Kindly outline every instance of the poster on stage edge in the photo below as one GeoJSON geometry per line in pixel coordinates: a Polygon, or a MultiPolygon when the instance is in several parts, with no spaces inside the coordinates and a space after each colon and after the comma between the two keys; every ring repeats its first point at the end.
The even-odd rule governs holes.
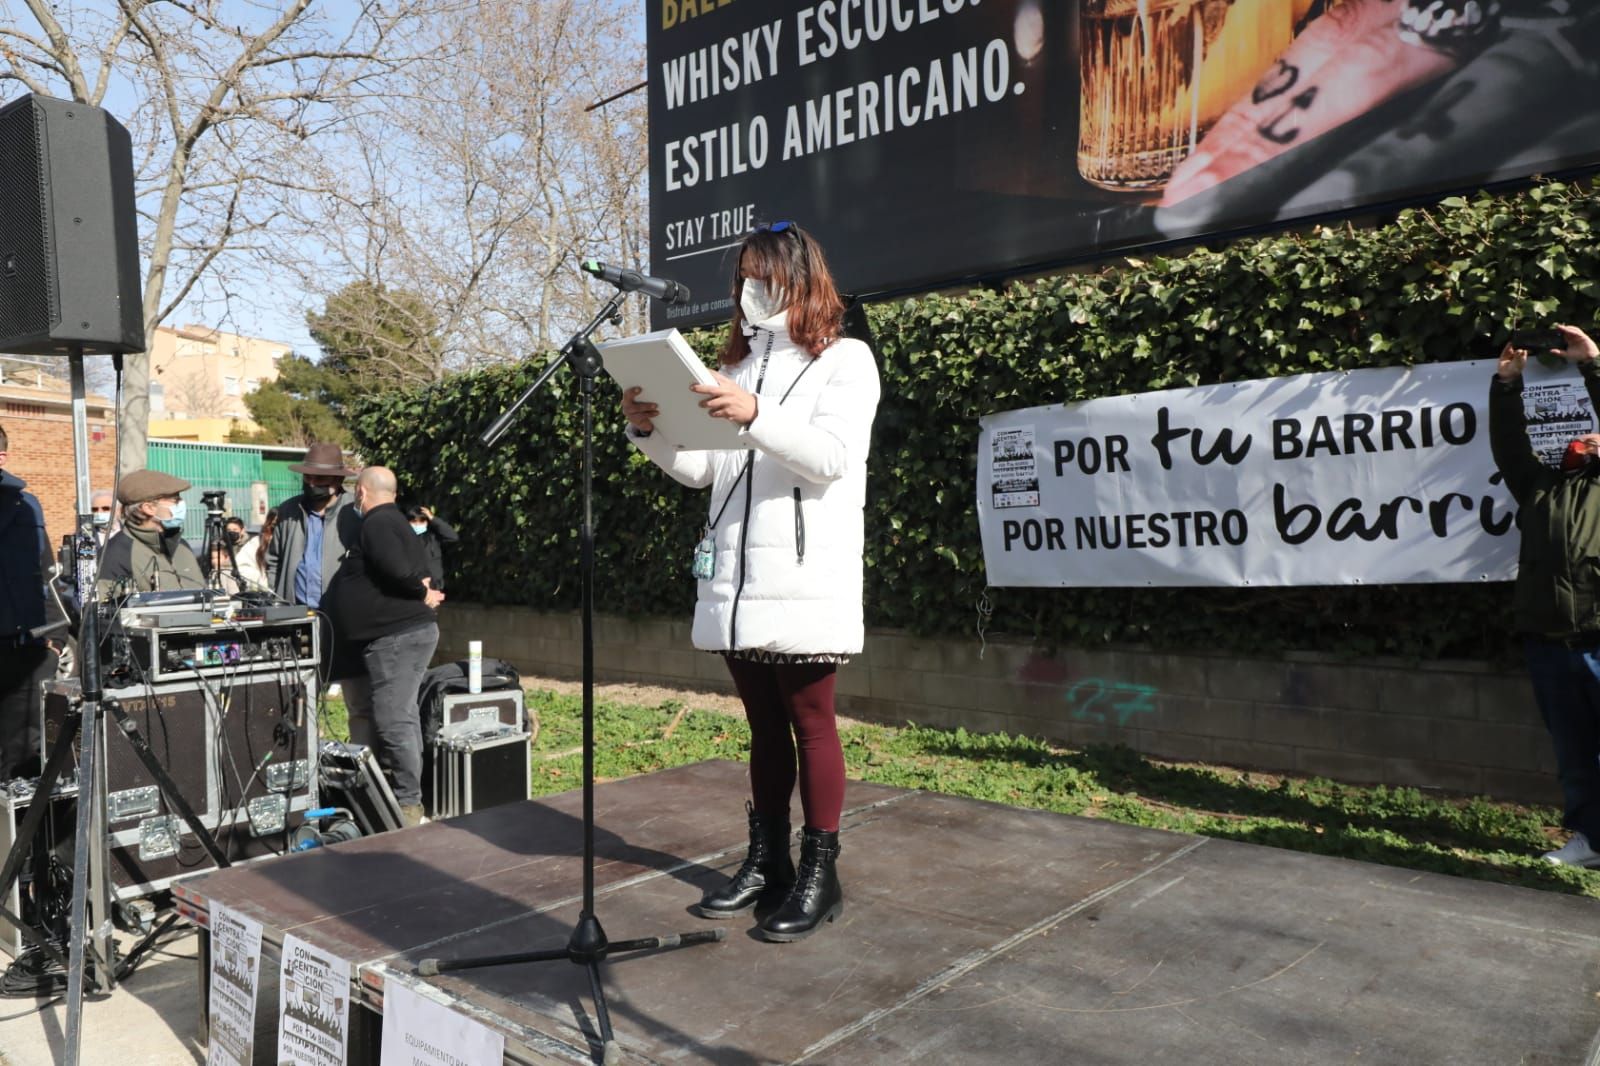
{"type": "Polygon", "coordinates": [[[208,1004],[208,1031],[207,1066],[252,1066],[254,1053],[255,1017],[261,958],[262,928],[260,923],[223,904],[213,903],[208,914],[211,958],[208,1004]]]}
{"type": "Polygon", "coordinates": [[[476,1020],[421,991],[405,984],[391,976],[385,983],[380,1062],[400,1063],[406,1066],[501,1066],[504,1060],[504,1036],[476,1020]]]}
{"type": "Polygon", "coordinates": [[[283,940],[279,996],[278,1066],[345,1066],[348,1052],[348,1031],[351,989],[351,968],[349,963],[293,935],[286,934],[283,940]]]}

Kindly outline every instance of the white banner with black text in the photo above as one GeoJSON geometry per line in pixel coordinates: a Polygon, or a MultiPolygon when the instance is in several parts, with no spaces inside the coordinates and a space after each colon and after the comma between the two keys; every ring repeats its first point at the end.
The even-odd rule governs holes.
{"type": "MultiPolygon", "coordinates": [[[[1013,587],[1263,586],[1500,581],[1514,577],[1517,554],[1515,505],[1497,473],[1490,451],[1486,406],[1494,361],[1462,362],[1313,374],[1110,398],[993,414],[979,421],[978,507],[988,584],[1013,587]]],[[[1524,395],[1530,437],[1543,458],[1553,464],[1569,439],[1594,430],[1595,422],[1579,373],[1567,365],[1549,368],[1529,362],[1524,395]]]]}

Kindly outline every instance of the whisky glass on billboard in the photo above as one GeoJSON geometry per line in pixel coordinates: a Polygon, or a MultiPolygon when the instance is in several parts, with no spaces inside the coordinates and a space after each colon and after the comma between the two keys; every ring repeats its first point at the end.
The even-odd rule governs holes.
{"type": "Polygon", "coordinates": [[[1299,27],[1329,4],[1306,0],[1080,0],[1080,123],[1078,165],[1082,178],[1104,189],[1141,192],[1158,190],[1222,115],[1249,90],[1292,42],[1299,27]]]}

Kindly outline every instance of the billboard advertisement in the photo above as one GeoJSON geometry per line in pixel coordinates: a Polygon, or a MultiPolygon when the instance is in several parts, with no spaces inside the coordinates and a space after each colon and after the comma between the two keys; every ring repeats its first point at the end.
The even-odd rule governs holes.
{"type": "Polygon", "coordinates": [[[690,286],[690,303],[655,308],[656,324],[687,326],[725,319],[731,307],[732,247],[754,226],[790,218],[807,226],[826,247],[843,291],[859,294],[916,291],[1161,244],[1264,228],[1600,165],[1600,3],[1551,0],[648,0],[651,221],[651,271],[690,286]]]}

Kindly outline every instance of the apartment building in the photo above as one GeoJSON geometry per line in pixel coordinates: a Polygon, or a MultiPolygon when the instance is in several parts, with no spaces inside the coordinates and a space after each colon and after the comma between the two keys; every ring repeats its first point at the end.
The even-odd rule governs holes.
{"type": "Polygon", "coordinates": [[[150,350],[150,437],[221,443],[234,428],[252,432],[260,429],[250,418],[244,399],[262,384],[277,378],[279,361],[293,350],[288,343],[230,333],[207,326],[193,325],[157,327],[150,350]]]}

